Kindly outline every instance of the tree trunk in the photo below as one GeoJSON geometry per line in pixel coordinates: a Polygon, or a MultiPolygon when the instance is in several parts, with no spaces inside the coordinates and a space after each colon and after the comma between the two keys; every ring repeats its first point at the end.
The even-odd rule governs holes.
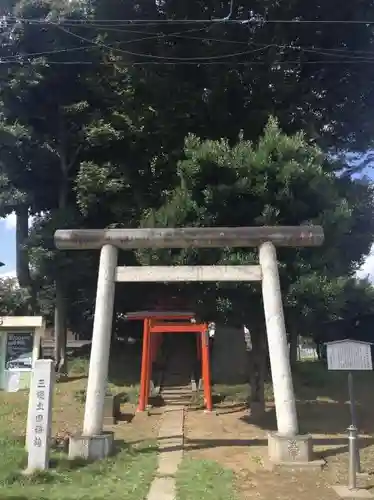
{"type": "Polygon", "coordinates": [[[20,287],[28,289],[30,296],[30,301],[29,305],[30,315],[38,314],[39,310],[37,299],[37,292],[36,287],[32,280],[29,263],[29,252],[27,247],[27,243],[29,235],[29,213],[27,205],[22,205],[16,208],[16,267],[17,279],[20,287]]]}
{"type": "Polygon", "coordinates": [[[29,256],[27,246],[26,247],[29,234],[28,213],[28,208],[25,204],[21,206],[17,207],[16,214],[16,261],[17,277],[20,287],[27,288],[31,286],[31,279],[29,265],[29,256]]]}
{"type": "Polygon", "coordinates": [[[55,329],[55,368],[57,373],[61,375],[67,375],[67,359],[66,355],[67,333],[66,310],[66,300],[63,280],[57,277],[56,282],[56,292],[55,315],[54,319],[55,329]]]}
{"type": "Polygon", "coordinates": [[[252,415],[262,415],[265,411],[265,381],[266,363],[265,342],[265,338],[262,332],[256,331],[251,332],[252,349],[249,353],[249,364],[250,372],[249,370],[250,379],[251,393],[250,406],[252,415]]]}
{"type": "MultiPolygon", "coordinates": [[[[55,291],[56,296],[54,322],[55,336],[55,366],[56,372],[60,375],[66,375],[68,370],[67,363],[67,320],[66,297],[66,287],[63,273],[59,267],[56,271],[55,291]]],[[[62,156],[61,162],[62,179],[61,179],[58,203],[59,211],[66,210],[68,191],[68,168],[62,156]]],[[[64,257],[60,254],[62,258],[64,257]]]]}
{"type": "MultiPolygon", "coordinates": [[[[67,319],[66,296],[66,284],[65,275],[59,267],[56,271],[56,294],[55,317],[55,349],[57,372],[67,374],[67,319]]],[[[58,147],[60,160],[60,180],[58,198],[58,209],[61,216],[67,209],[69,189],[69,172],[77,160],[82,145],[78,146],[74,153],[70,157],[68,151],[69,136],[63,113],[61,113],[59,119],[59,143],[58,147]]],[[[63,255],[60,251],[60,257],[63,261],[63,255]]]]}

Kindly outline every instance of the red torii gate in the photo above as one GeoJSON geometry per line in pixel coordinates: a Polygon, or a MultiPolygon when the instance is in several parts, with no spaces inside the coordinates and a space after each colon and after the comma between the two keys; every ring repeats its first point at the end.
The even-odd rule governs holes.
{"type": "Polygon", "coordinates": [[[204,392],[204,397],[207,411],[212,411],[212,395],[210,371],[210,361],[209,344],[208,323],[199,323],[190,321],[195,318],[195,314],[191,312],[143,311],[129,313],[125,316],[127,320],[143,320],[143,342],[141,368],[141,373],[140,392],[138,406],[138,412],[144,412],[148,404],[152,371],[152,365],[156,357],[158,349],[161,343],[161,334],[168,333],[176,334],[181,333],[192,333],[197,334],[197,355],[201,361],[204,392]]]}

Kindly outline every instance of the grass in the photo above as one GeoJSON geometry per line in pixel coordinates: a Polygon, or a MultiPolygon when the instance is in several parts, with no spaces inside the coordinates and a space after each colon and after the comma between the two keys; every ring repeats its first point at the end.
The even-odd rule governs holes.
{"type": "Polygon", "coordinates": [[[234,473],[230,470],[222,468],[218,463],[211,461],[186,458],[184,459],[178,472],[176,480],[177,492],[177,500],[236,500],[239,498],[235,490],[235,478],[234,473]]]}
{"type": "MultiPolygon", "coordinates": [[[[24,447],[27,407],[27,392],[21,391],[13,394],[0,393],[0,499],[27,500],[119,500],[144,500],[147,495],[157,464],[157,450],[152,437],[147,436],[136,435],[133,426],[124,426],[121,437],[134,445],[121,445],[115,456],[100,462],[69,461],[66,454],[57,449],[52,450],[50,471],[27,476],[22,475],[27,459],[24,447]]],[[[317,404],[302,407],[301,423],[306,422],[308,431],[316,431],[312,425],[321,420],[321,432],[328,433],[325,427],[327,421],[333,422],[332,430],[338,433],[337,419],[347,412],[341,405],[320,404],[324,402],[346,402],[347,382],[347,373],[332,373],[319,363],[306,361],[298,364],[294,371],[294,381],[297,398],[300,402],[310,401],[317,404]]],[[[177,500],[238,500],[237,479],[232,471],[213,461],[186,457],[183,461],[177,476],[177,500]]],[[[88,367],[87,358],[77,358],[70,363],[70,378],[56,385],[53,414],[53,437],[62,437],[81,428],[88,367]]],[[[247,403],[249,395],[248,384],[238,385],[215,385],[217,402],[247,403]]],[[[112,393],[117,395],[122,403],[132,403],[136,401],[139,388],[130,381],[121,384],[118,377],[117,383],[110,383],[108,387],[112,393]]],[[[373,373],[355,374],[358,400],[366,403],[373,383],[373,373]]],[[[266,383],[266,400],[272,401],[272,387],[266,383]]],[[[261,455],[252,456],[253,463],[261,462],[261,455]]],[[[228,468],[232,464],[222,461],[228,468]]],[[[345,422],[341,426],[344,432],[346,426],[345,422]]]]}
{"type": "MultiPolygon", "coordinates": [[[[218,398],[222,401],[228,402],[241,403],[246,404],[250,398],[251,391],[249,383],[245,384],[238,384],[234,385],[216,384],[214,387],[214,392],[218,398]]],[[[265,401],[273,401],[273,391],[271,383],[265,383],[265,401]]]]}
{"type": "Polygon", "coordinates": [[[4,438],[0,442],[2,452],[0,460],[0,475],[1,499],[34,500],[75,500],[97,499],[116,500],[120,498],[127,500],[141,500],[146,498],[153,477],[156,464],[156,447],[151,443],[135,447],[125,447],[115,456],[99,462],[89,463],[82,461],[70,461],[62,454],[52,454],[53,468],[46,472],[36,473],[30,476],[25,476],[20,472],[26,463],[26,455],[21,442],[4,438]]]}
{"type": "Polygon", "coordinates": [[[88,375],[89,363],[89,359],[87,358],[78,357],[76,358],[71,359],[73,360],[69,360],[69,371],[72,376],[83,375],[83,376],[87,376],[88,375]]]}
{"type": "MultiPolygon", "coordinates": [[[[339,371],[329,371],[321,362],[313,360],[303,360],[302,362],[298,362],[293,369],[293,379],[296,397],[298,401],[307,401],[309,400],[333,402],[347,400],[347,372],[339,371]]],[[[214,391],[216,398],[220,401],[240,403],[246,403],[250,398],[250,388],[249,384],[226,385],[222,384],[218,384],[214,386],[214,391]]],[[[372,386],[374,379],[374,372],[358,372],[354,374],[355,388],[355,393],[357,397],[365,400],[367,396],[367,389],[372,386]]],[[[271,381],[265,382],[265,401],[272,402],[274,397],[271,381]]]]}
{"type": "MultiPolygon", "coordinates": [[[[115,455],[101,462],[89,463],[82,461],[70,461],[65,453],[56,447],[51,452],[51,465],[48,471],[26,476],[21,473],[27,465],[27,455],[24,447],[28,396],[27,390],[14,393],[0,392],[0,499],[29,500],[106,500],[142,500],[146,498],[153,477],[157,462],[157,448],[151,438],[138,438],[128,426],[127,440],[133,442],[133,445],[126,445],[121,441],[115,455]]],[[[80,429],[82,424],[87,368],[87,360],[78,358],[72,361],[68,380],[57,384],[55,388],[53,411],[52,436],[56,438],[65,436],[80,429]]],[[[115,386],[113,392],[121,395],[122,399],[128,401],[134,399],[137,387],[115,386]]]]}
{"type": "MultiPolygon", "coordinates": [[[[296,396],[299,401],[305,401],[310,400],[335,402],[340,401],[347,400],[348,396],[347,392],[348,378],[348,371],[329,371],[326,366],[317,361],[312,361],[306,360],[297,364],[293,371],[293,377],[296,396]]],[[[365,401],[374,381],[374,372],[370,371],[366,372],[354,372],[355,393],[356,397],[365,401]]]]}

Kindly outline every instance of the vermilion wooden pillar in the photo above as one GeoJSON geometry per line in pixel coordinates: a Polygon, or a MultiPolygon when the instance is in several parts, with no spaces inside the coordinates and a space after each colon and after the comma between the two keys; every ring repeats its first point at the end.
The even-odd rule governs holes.
{"type": "Polygon", "coordinates": [[[139,398],[138,411],[142,412],[145,411],[148,400],[149,388],[149,382],[150,370],[149,366],[150,356],[150,320],[146,317],[143,322],[143,344],[142,353],[141,374],[140,391],[139,398]]]}
{"type": "Polygon", "coordinates": [[[213,406],[212,403],[211,377],[210,374],[210,363],[209,340],[209,335],[207,325],[205,325],[206,327],[201,333],[201,344],[202,366],[202,374],[204,390],[204,397],[207,411],[212,411],[213,406]]]}

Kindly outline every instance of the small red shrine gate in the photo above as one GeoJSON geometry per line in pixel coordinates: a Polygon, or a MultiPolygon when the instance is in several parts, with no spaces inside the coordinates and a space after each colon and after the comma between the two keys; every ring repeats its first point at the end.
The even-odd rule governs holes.
{"type": "Polygon", "coordinates": [[[145,411],[148,404],[150,389],[150,383],[152,372],[152,365],[156,357],[161,341],[161,335],[165,333],[173,334],[186,333],[196,334],[196,344],[198,357],[201,362],[201,368],[204,391],[204,398],[207,410],[212,411],[212,396],[210,370],[209,339],[208,328],[208,323],[200,323],[192,322],[195,316],[194,313],[188,312],[141,311],[127,314],[125,319],[132,320],[143,320],[143,343],[141,369],[141,378],[138,411],[145,411]]]}

